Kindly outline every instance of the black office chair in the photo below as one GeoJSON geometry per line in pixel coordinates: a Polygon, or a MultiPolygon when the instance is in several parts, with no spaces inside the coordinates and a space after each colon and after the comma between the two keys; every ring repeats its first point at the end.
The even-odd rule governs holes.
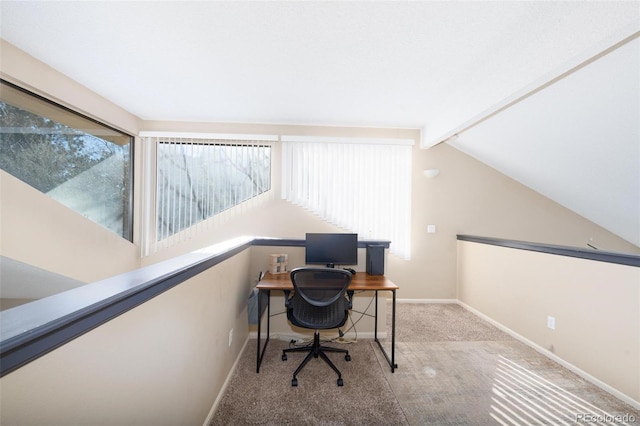
{"type": "Polygon", "coordinates": [[[290,275],[294,288],[294,294],[290,297],[290,292],[285,290],[285,303],[288,319],[293,325],[314,330],[314,340],[311,346],[283,349],[282,360],[287,361],[287,352],[309,352],[293,374],[292,386],[297,386],[297,376],[311,358],[320,356],[338,375],[337,386],[343,386],[343,381],[341,373],[324,352],[335,352],[344,353],[346,362],[352,360],[347,350],[324,346],[320,344],[319,330],[338,328],[345,324],[352,306],[353,291],[347,291],[353,275],[346,270],[330,268],[298,268],[291,271],[290,275]]]}

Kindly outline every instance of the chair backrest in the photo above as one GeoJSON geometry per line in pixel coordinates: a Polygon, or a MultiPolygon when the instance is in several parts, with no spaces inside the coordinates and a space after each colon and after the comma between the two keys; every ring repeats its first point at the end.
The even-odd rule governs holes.
{"type": "Polygon", "coordinates": [[[314,306],[327,306],[337,301],[340,297],[344,297],[352,278],[352,274],[346,270],[330,268],[295,268],[290,273],[295,292],[301,296],[305,301],[314,306]]]}

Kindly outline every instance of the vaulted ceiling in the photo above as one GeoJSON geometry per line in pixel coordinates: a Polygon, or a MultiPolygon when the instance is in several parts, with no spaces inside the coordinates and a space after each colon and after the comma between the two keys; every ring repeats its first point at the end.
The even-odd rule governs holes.
{"type": "Polygon", "coordinates": [[[640,5],[638,1],[573,2],[549,1],[437,1],[273,2],[104,1],[80,2],[3,0],[0,4],[0,37],[145,120],[200,121],[421,128],[425,148],[457,134],[448,142],[637,245],[640,245],[640,91],[638,83],[640,5]],[[594,80],[614,84],[610,90],[590,92],[594,80]],[[580,109],[560,120],[557,115],[580,109]],[[604,60],[604,71],[592,70],[604,60]]]}

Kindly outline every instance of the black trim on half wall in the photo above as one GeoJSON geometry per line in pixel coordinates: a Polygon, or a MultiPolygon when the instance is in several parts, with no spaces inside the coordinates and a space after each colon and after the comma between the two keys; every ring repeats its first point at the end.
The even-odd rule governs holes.
{"type": "MultiPolygon", "coordinates": [[[[196,275],[253,246],[283,246],[304,247],[305,239],[289,239],[244,237],[216,245],[162,262],[96,282],[87,284],[77,288],[0,312],[0,377],[5,375],[168,290],[196,275]]],[[[365,248],[371,244],[389,247],[389,241],[358,241],[358,248],[365,248]]]]}
{"type": "Polygon", "coordinates": [[[458,241],[466,241],[524,250],[591,260],[630,266],[640,267],[640,256],[630,254],[575,247],[554,245],[503,239],[468,235],[457,235],[458,241]]]}

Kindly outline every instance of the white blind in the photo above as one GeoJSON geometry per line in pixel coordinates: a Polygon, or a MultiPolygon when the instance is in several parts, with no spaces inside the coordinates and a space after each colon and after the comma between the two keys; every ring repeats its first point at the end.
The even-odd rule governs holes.
{"type": "Polygon", "coordinates": [[[411,186],[411,172],[412,146],[406,143],[383,143],[379,140],[373,140],[369,143],[360,139],[351,141],[343,139],[336,141],[330,139],[326,142],[301,138],[289,137],[282,139],[282,198],[311,211],[325,220],[351,232],[357,232],[362,239],[374,238],[391,240],[390,251],[404,259],[410,258],[411,186]]]}
{"type": "MultiPolygon", "coordinates": [[[[226,140],[203,137],[147,137],[142,140],[148,148],[147,173],[153,173],[155,182],[155,192],[147,191],[148,199],[145,203],[148,219],[153,218],[155,229],[148,228],[144,238],[147,242],[146,254],[153,244],[155,249],[168,247],[224,223],[230,216],[240,214],[266,200],[271,188],[271,141],[245,140],[232,139],[226,140]],[[155,199],[154,212],[149,211],[152,207],[151,196],[155,199]]],[[[152,183],[148,178],[147,186],[152,183]]]]}

